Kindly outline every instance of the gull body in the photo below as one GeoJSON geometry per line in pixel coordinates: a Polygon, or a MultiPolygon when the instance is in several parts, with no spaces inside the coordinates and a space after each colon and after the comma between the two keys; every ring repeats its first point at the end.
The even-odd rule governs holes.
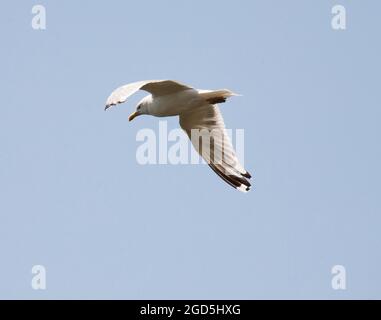
{"type": "Polygon", "coordinates": [[[133,118],[137,117],[136,116],[144,114],[158,117],[177,116],[193,108],[200,107],[205,104],[205,102],[200,95],[199,90],[192,89],[188,89],[178,93],[174,93],[162,96],[153,97],[153,95],[149,95],[143,98],[138,104],[136,108],[136,114],[133,118]]]}
{"type": "Polygon", "coordinates": [[[226,102],[227,98],[237,95],[231,91],[226,89],[216,90],[198,90],[176,81],[170,80],[148,80],[128,84],[118,88],[111,94],[107,100],[105,109],[124,102],[133,94],[139,90],[144,90],[151,93],[139,102],[134,113],[130,114],[129,121],[141,115],[150,115],[158,117],[175,116],[179,116],[180,127],[186,132],[196,150],[204,159],[213,171],[222,179],[231,186],[242,192],[246,192],[250,190],[251,185],[249,181],[251,175],[243,167],[237,158],[229,137],[226,131],[224,121],[217,104],[226,102]],[[209,133],[209,143],[206,148],[203,141],[200,145],[199,135],[195,140],[193,135],[194,131],[209,133]]]}

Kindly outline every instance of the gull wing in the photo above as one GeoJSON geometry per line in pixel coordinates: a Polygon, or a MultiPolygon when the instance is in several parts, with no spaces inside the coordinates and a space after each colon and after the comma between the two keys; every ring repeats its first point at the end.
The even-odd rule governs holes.
{"type": "Polygon", "coordinates": [[[196,150],[204,159],[214,172],[218,175],[227,183],[233,187],[243,192],[249,191],[251,186],[249,180],[251,176],[240,164],[225,128],[224,120],[217,105],[206,105],[180,115],[180,125],[187,134],[196,150]]]}
{"type": "Polygon", "coordinates": [[[105,110],[112,106],[125,102],[128,98],[139,90],[144,90],[150,93],[154,96],[161,96],[170,94],[193,88],[175,81],[171,80],[146,80],[132,83],[122,86],[113,91],[107,100],[105,110]]]}

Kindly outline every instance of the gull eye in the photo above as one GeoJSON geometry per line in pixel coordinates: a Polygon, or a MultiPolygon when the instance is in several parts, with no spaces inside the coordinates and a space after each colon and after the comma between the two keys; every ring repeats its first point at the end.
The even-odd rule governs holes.
{"type": "Polygon", "coordinates": [[[137,109],[138,110],[142,109],[141,108],[141,105],[139,105],[137,109]]]}

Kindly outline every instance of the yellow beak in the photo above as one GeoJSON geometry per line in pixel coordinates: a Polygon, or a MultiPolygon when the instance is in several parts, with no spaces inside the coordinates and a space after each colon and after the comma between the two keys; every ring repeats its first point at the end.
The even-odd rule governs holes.
{"type": "Polygon", "coordinates": [[[132,113],[129,117],[129,121],[131,121],[139,115],[139,113],[137,112],[132,113]]]}

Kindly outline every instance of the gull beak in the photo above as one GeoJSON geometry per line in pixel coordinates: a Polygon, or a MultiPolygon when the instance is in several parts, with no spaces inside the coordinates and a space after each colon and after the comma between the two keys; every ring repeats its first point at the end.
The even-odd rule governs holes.
{"type": "Polygon", "coordinates": [[[137,112],[137,111],[135,112],[130,115],[128,120],[131,121],[135,118],[141,114],[137,112]]]}

